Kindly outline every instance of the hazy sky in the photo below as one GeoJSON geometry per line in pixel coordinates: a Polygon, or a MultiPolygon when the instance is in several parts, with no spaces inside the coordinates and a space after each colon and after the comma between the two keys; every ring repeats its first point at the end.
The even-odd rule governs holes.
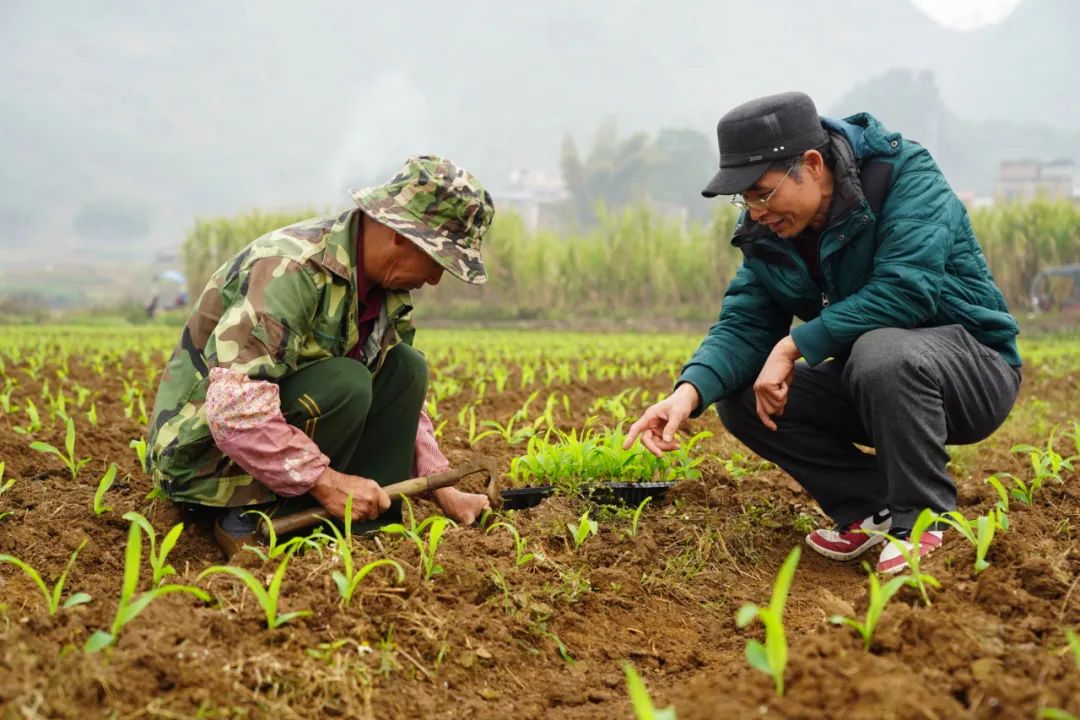
{"type": "MultiPolygon", "coordinates": [[[[345,207],[347,186],[381,180],[411,154],[429,151],[447,156],[479,175],[496,194],[514,167],[557,173],[559,142],[568,131],[587,149],[602,118],[614,114],[623,133],[687,126],[711,135],[717,118],[735,103],[790,88],[808,91],[825,111],[853,87],[897,66],[932,69],[949,108],[970,119],[1039,120],[1058,127],[1080,128],[1080,98],[1060,90],[1075,83],[1077,0],[1026,0],[1002,23],[962,33],[932,22],[908,0],[694,0],[547,0],[541,3],[421,0],[398,4],[361,0],[187,0],[90,0],[70,3],[0,0],[0,248],[5,248],[0,265],[46,248],[75,255],[90,245],[73,230],[102,207],[146,221],[141,248],[176,247],[197,215],[233,214],[249,208],[345,207]]],[[[935,17],[970,28],[976,15],[1008,13],[1017,0],[918,0],[935,17]]]]}

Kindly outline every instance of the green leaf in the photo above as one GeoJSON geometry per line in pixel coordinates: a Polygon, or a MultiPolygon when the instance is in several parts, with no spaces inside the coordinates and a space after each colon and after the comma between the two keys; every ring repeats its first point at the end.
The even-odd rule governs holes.
{"type": "Polygon", "coordinates": [[[751,666],[767,674],[772,675],[773,671],[769,664],[765,648],[757,639],[752,639],[748,641],[745,650],[745,654],[748,661],[751,666]]]}
{"type": "Polygon", "coordinates": [[[350,595],[349,590],[349,585],[348,581],[342,573],[338,571],[332,571],[332,578],[342,598],[348,600],[350,595]]]}
{"type": "Polygon", "coordinates": [[[66,609],[90,602],[92,598],[90,595],[84,592],[77,592],[70,596],[67,601],[63,604],[63,608],[66,609]]]}
{"type": "Polygon", "coordinates": [[[757,616],[760,610],[757,605],[747,604],[741,607],[736,616],[736,626],[739,628],[744,628],[757,616]]]}
{"type": "Polygon", "coordinates": [[[105,631],[99,630],[94,632],[84,645],[84,652],[89,653],[95,653],[111,645],[115,642],[115,636],[105,631]]]}
{"type": "Polygon", "coordinates": [[[30,444],[30,449],[40,452],[47,453],[51,453],[56,455],[62,459],[64,459],[64,457],[60,450],[50,444],[44,442],[36,441],[30,444]]]}

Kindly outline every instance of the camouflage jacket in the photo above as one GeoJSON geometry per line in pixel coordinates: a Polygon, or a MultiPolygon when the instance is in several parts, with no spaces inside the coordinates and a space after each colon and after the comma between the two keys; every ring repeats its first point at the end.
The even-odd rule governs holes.
{"type": "MultiPolygon", "coordinates": [[[[217,506],[233,506],[273,501],[276,495],[233,463],[216,447],[203,410],[210,367],[232,367],[257,380],[275,381],[324,358],[347,355],[358,343],[355,236],[363,212],[355,208],[337,217],[309,219],[259,237],[212,275],[195,305],[161,379],[151,421],[149,461],[154,482],[171,500],[217,506]]],[[[399,342],[412,343],[411,300],[408,292],[387,292],[386,301],[360,355],[374,373],[379,369],[388,351],[399,342]]]]}

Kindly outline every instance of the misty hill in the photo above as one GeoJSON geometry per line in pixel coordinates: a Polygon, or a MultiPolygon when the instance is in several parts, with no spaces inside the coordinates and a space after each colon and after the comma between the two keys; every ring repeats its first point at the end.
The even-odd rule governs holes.
{"type": "Polygon", "coordinates": [[[800,87],[814,96],[822,110],[844,103],[848,90],[898,66],[933,71],[943,104],[941,133],[953,132],[949,114],[980,125],[990,135],[1013,123],[1044,122],[1050,134],[1080,127],[1080,98],[1070,91],[1080,51],[1070,34],[1080,25],[1080,4],[1070,0],[1028,0],[1002,24],[966,34],[942,29],[904,0],[805,2],[801,0],[761,0],[755,3],[576,2],[451,4],[419,0],[405,6],[324,0],[301,4],[278,0],[249,3],[142,3],[131,0],[65,4],[0,3],[0,246],[6,264],[150,257],[159,249],[177,246],[196,215],[231,214],[252,207],[343,207],[346,186],[379,181],[412,152],[440,152],[479,174],[495,192],[515,166],[558,173],[560,140],[566,132],[587,141],[602,118],[613,114],[628,131],[694,127],[709,136],[718,116],[731,106],[758,95],[800,87]]]}

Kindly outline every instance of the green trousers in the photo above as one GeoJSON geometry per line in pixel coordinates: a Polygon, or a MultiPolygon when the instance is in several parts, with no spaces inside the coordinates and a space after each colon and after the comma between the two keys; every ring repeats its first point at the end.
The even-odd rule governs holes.
{"type": "MultiPolygon", "coordinates": [[[[425,358],[410,346],[399,343],[388,352],[383,364],[374,375],[359,361],[344,357],[328,358],[289,375],[279,382],[281,410],[287,422],[305,432],[328,457],[332,468],[342,473],[369,478],[383,486],[411,477],[419,416],[426,396],[428,370],[425,358]]],[[[317,505],[310,494],[275,502],[271,508],[276,515],[293,513],[317,505]]],[[[353,531],[359,533],[377,529],[382,525],[401,520],[401,503],[397,501],[374,522],[354,523],[353,531]]],[[[252,507],[241,507],[223,517],[222,525],[232,534],[242,534],[252,518],[241,514],[252,507]]]]}
{"type": "Polygon", "coordinates": [[[381,368],[374,375],[359,361],[344,357],[330,358],[293,373],[279,382],[281,408],[286,421],[304,431],[330,459],[330,466],[340,472],[372,479],[382,486],[406,479],[411,475],[418,422],[427,389],[428,370],[425,358],[408,345],[400,344],[390,350],[381,368]]]}

